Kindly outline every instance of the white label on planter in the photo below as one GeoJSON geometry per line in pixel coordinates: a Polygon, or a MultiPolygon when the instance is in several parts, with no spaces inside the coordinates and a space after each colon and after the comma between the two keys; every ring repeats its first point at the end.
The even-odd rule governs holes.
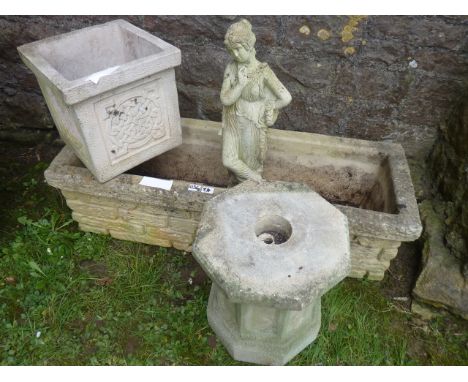
{"type": "Polygon", "coordinates": [[[139,184],[145,186],[164,189],[165,190],[171,190],[173,182],[173,180],[168,180],[151,177],[147,177],[145,176],[140,182],[139,184]]]}
{"type": "Polygon", "coordinates": [[[101,78],[108,75],[112,73],[120,67],[118,66],[113,66],[115,67],[108,68],[104,70],[94,73],[85,78],[85,80],[89,80],[96,84],[98,83],[101,78]]]}
{"type": "Polygon", "coordinates": [[[188,187],[188,191],[196,192],[200,192],[204,193],[213,194],[214,190],[214,187],[198,185],[196,184],[190,184],[188,187]]]}

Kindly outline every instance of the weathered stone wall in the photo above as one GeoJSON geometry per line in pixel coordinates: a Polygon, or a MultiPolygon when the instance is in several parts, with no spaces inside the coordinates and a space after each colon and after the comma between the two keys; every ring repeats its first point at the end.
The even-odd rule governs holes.
{"type": "Polygon", "coordinates": [[[438,307],[443,307],[468,319],[468,140],[468,99],[455,105],[451,114],[441,125],[438,139],[429,157],[429,166],[433,188],[431,197],[423,201],[419,207],[424,226],[422,260],[422,268],[414,290],[414,294],[418,301],[438,307]]]}
{"type": "MultiPolygon", "coordinates": [[[[293,102],[281,115],[275,127],[279,128],[377,140],[389,139],[403,143],[409,157],[421,160],[432,146],[438,124],[446,115],[450,105],[468,86],[468,16],[371,16],[367,17],[329,16],[249,16],[257,36],[257,52],[260,60],[268,62],[293,95],[293,102]]],[[[229,16],[132,16],[123,18],[182,49],[182,64],[177,73],[181,116],[219,120],[221,107],[219,94],[224,68],[229,58],[223,46],[223,37],[228,25],[238,18],[229,16]]],[[[0,137],[27,137],[37,130],[48,131],[54,127],[33,74],[20,61],[15,48],[22,44],[65,32],[115,19],[109,16],[76,16],[32,17],[2,16],[0,23],[0,137]]]]}
{"type": "Polygon", "coordinates": [[[445,203],[445,226],[446,230],[445,241],[452,254],[461,261],[464,267],[465,278],[468,278],[468,92],[467,99],[454,106],[453,112],[445,122],[441,124],[440,135],[430,156],[431,175],[434,182],[435,191],[445,203]]]}

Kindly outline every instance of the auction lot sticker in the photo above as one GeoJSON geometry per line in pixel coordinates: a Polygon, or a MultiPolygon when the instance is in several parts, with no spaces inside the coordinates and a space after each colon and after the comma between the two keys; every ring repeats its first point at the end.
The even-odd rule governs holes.
{"type": "Polygon", "coordinates": [[[195,192],[199,192],[203,193],[212,194],[214,193],[214,187],[206,186],[195,184],[189,184],[188,189],[188,191],[195,192]]]}

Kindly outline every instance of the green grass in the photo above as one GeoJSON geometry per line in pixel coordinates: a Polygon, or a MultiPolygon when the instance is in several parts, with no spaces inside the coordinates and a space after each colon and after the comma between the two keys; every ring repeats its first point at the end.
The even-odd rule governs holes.
{"type": "MultiPolygon", "coordinates": [[[[106,236],[79,232],[58,192],[43,184],[42,173],[46,165],[38,164],[15,181],[4,178],[2,196],[8,195],[9,209],[5,210],[0,243],[0,365],[237,365],[214,335],[207,322],[206,311],[210,282],[200,277],[189,254],[175,250],[116,240],[106,236]]],[[[322,298],[322,326],[316,341],[291,361],[291,365],[373,365],[468,364],[468,355],[466,326],[455,318],[434,320],[427,324],[416,319],[411,314],[399,311],[381,294],[378,282],[346,279],[322,298]]]]}
{"type": "Polygon", "coordinates": [[[380,294],[377,287],[378,283],[348,279],[338,285],[323,297],[322,320],[321,332],[314,345],[302,353],[291,363],[295,365],[308,364],[339,365],[400,365],[411,364],[411,360],[407,356],[407,339],[402,335],[392,330],[392,321],[401,319],[380,294]]]}

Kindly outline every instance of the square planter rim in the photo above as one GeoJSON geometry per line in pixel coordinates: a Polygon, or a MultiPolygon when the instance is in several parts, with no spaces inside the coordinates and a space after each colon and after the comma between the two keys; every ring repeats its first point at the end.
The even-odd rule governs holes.
{"type": "MultiPolygon", "coordinates": [[[[393,143],[367,141],[356,139],[331,137],[319,134],[269,129],[269,139],[276,140],[285,134],[298,140],[303,141],[304,134],[326,144],[334,141],[349,147],[357,147],[365,151],[365,147],[371,147],[388,155],[395,191],[396,203],[405,206],[395,214],[380,212],[348,206],[334,205],[348,217],[351,234],[387,240],[406,241],[413,241],[420,237],[422,228],[409,170],[401,145],[393,143]]],[[[75,157],[70,148],[65,147],[52,162],[50,166],[45,173],[46,180],[51,186],[65,190],[92,194],[104,197],[117,197],[125,202],[136,203],[153,204],[157,202],[164,205],[165,201],[181,202],[181,195],[185,201],[179,206],[190,211],[201,211],[205,202],[226,189],[221,187],[215,187],[214,194],[193,193],[187,190],[188,184],[193,183],[174,179],[173,188],[169,191],[139,185],[142,176],[125,173],[103,184],[97,182],[86,168],[74,166],[70,163],[75,157]]],[[[201,125],[208,131],[220,128],[220,123],[216,122],[182,118],[181,124],[184,129],[199,129],[201,125]]]]}
{"type": "Polygon", "coordinates": [[[147,76],[172,68],[181,64],[181,53],[180,49],[141,29],[122,19],[112,21],[68,32],[25,44],[17,48],[23,60],[36,76],[40,76],[50,82],[63,93],[66,105],[72,105],[83,101],[94,96],[131,82],[139,80],[147,76]],[[67,38],[90,30],[108,27],[112,25],[116,25],[160,48],[160,52],[129,61],[121,65],[112,73],[102,77],[97,84],[85,79],[88,75],[72,80],[68,80],[56,69],[38,52],[38,48],[42,45],[67,38]],[[135,68],[139,70],[133,70],[129,72],[128,68],[135,68]]]}

